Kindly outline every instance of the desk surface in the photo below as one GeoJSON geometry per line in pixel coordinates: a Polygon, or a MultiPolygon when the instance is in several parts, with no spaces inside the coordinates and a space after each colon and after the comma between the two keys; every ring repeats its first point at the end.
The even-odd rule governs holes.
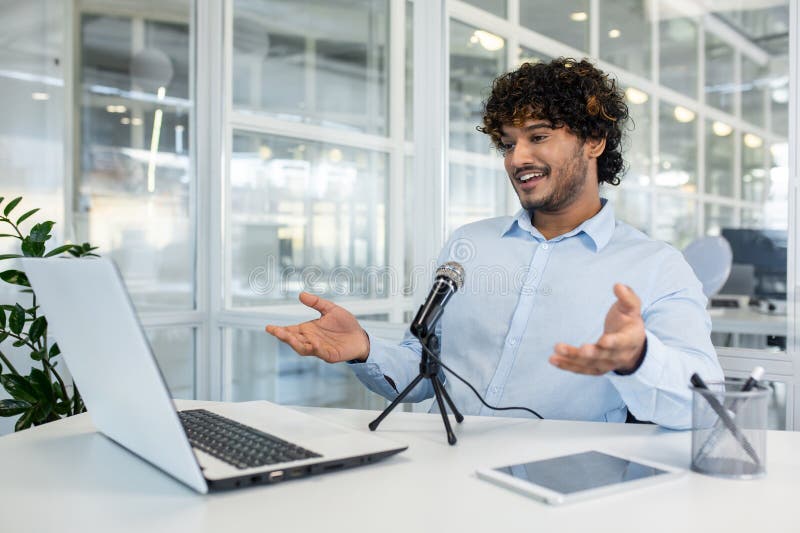
{"type": "Polygon", "coordinates": [[[774,314],[764,313],[747,308],[711,308],[709,312],[712,322],[712,332],[783,336],[788,335],[788,320],[786,314],[774,314]]]}
{"type": "MultiPolygon", "coordinates": [[[[678,480],[630,492],[561,507],[551,507],[479,480],[473,473],[478,466],[495,466],[592,448],[633,455],[685,468],[689,464],[690,433],[666,431],[655,426],[470,417],[456,430],[460,440],[454,448],[447,445],[438,415],[394,412],[378,430],[386,437],[410,444],[409,450],[375,465],[269,486],[201,496],[96,433],[86,414],[0,438],[0,529],[5,532],[194,532],[252,531],[275,532],[395,531],[399,532],[582,531],[648,532],[665,531],[799,531],[800,523],[796,509],[800,475],[800,433],[770,432],[768,436],[768,475],[758,481],[733,481],[717,479],[689,472],[678,480]]],[[[376,413],[366,411],[304,408],[313,415],[363,430],[376,413]]],[[[184,406],[206,402],[180,402],[184,406]]]]}

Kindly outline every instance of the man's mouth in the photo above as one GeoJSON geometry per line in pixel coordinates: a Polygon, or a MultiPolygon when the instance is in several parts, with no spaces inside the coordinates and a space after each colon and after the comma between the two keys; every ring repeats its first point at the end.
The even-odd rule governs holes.
{"type": "Polygon", "coordinates": [[[527,170],[516,173],[516,179],[519,184],[518,187],[523,191],[531,191],[535,189],[539,183],[546,179],[549,173],[545,170],[527,170]]]}

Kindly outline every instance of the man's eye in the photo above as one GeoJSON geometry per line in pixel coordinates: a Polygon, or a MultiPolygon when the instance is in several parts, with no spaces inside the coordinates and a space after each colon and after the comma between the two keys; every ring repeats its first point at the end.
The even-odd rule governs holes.
{"type": "Polygon", "coordinates": [[[506,152],[511,150],[515,147],[513,143],[500,143],[500,148],[502,152],[506,152]]]}
{"type": "Polygon", "coordinates": [[[536,136],[532,136],[531,140],[534,142],[540,142],[546,139],[548,137],[545,135],[534,135],[536,136]]]}

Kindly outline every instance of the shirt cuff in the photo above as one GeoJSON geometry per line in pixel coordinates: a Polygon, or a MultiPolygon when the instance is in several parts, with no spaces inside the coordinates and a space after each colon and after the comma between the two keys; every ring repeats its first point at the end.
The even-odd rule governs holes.
{"type": "Polygon", "coordinates": [[[646,334],[642,349],[635,365],[632,369],[626,370],[614,370],[615,374],[622,376],[630,375],[636,372],[642,365],[647,355],[648,343],[646,334]]]}
{"type": "Polygon", "coordinates": [[[646,330],[645,351],[645,356],[641,359],[638,367],[628,373],[609,372],[612,382],[622,383],[628,381],[632,378],[644,385],[655,387],[660,383],[662,374],[664,369],[664,345],[655,335],[646,330]]]}
{"type": "Polygon", "coordinates": [[[364,363],[357,360],[346,361],[349,367],[362,382],[371,384],[378,389],[374,392],[385,395],[396,395],[398,391],[393,387],[389,383],[386,379],[384,369],[389,368],[388,362],[390,358],[389,349],[397,344],[372,337],[370,337],[370,351],[367,359],[364,363]]]}

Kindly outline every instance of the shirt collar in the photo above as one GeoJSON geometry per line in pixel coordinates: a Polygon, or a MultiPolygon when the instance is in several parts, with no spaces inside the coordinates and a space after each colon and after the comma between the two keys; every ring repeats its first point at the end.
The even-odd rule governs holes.
{"type": "MultiPolygon", "coordinates": [[[[616,224],[613,207],[606,198],[601,198],[601,210],[594,216],[586,220],[573,230],[551,240],[559,240],[583,233],[591,239],[597,252],[603,249],[609,242],[614,232],[616,224]]],[[[501,235],[503,237],[510,234],[518,229],[529,233],[538,240],[542,241],[546,240],[538,230],[531,223],[531,213],[524,208],[519,210],[508,224],[504,226],[501,235]]]]}

